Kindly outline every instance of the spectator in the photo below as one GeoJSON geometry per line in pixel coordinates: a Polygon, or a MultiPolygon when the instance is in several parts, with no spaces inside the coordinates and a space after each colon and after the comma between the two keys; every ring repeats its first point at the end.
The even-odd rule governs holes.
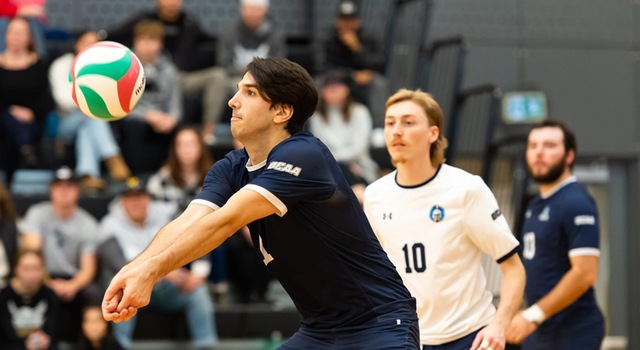
{"type": "Polygon", "coordinates": [[[184,127],[177,131],[169,151],[168,161],[160,170],[149,179],[147,186],[147,190],[153,195],[155,199],[170,202],[175,202],[178,206],[179,210],[183,210],[190,202],[200,190],[207,172],[213,164],[212,158],[197,130],[192,127],[184,127]]]}
{"type": "Polygon", "coordinates": [[[46,20],[46,11],[45,4],[46,0],[31,0],[27,1],[5,0],[0,0],[0,52],[4,51],[6,44],[4,40],[8,24],[11,18],[18,16],[24,17],[29,23],[30,30],[33,38],[35,49],[39,57],[46,58],[47,55],[45,41],[45,31],[44,24],[46,20]]]}
{"type": "Polygon", "coordinates": [[[128,46],[132,45],[135,26],[140,22],[152,20],[161,22],[164,26],[163,46],[171,55],[172,60],[179,70],[182,91],[188,96],[202,94],[203,118],[203,136],[212,135],[216,125],[221,121],[223,111],[226,106],[226,95],[227,79],[225,71],[218,67],[210,67],[202,69],[194,66],[193,62],[198,62],[203,55],[198,51],[202,46],[213,43],[214,39],[202,29],[196,18],[182,10],[182,0],[156,0],[156,9],[144,11],[132,17],[115,30],[109,32],[109,38],[123,43],[128,46]]]}
{"type": "Polygon", "coordinates": [[[96,220],[86,211],[78,206],[79,190],[78,180],[70,168],[62,167],[55,172],[54,178],[49,186],[50,200],[35,204],[27,210],[21,229],[23,246],[28,249],[42,250],[46,259],[46,264],[51,278],[47,284],[61,300],[62,315],[69,318],[68,322],[58,322],[58,337],[62,340],[75,341],[78,337],[82,309],[86,304],[96,300],[100,293],[97,287],[92,284],[96,271],[95,236],[98,228],[96,220]]]}
{"type": "Polygon", "coordinates": [[[390,91],[388,81],[383,75],[386,61],[382,47],[377,40],[363,29],[362,22],[359,16],[357,4],[353,1],[340,1],[337,15],[333,27],[320,34],[317,44],[316,54],[317,60],[317,72],[323,73],[330,69],[342,69],[351,75],[351,88],[352,94],[356,100],[367,105],[371,110],[375,127],[383,127],[385,108],[384,103],[390,91]]]}
{"type": "MultiPolygon", "coordinates": [[[[201,189],[205,177],[209,169],[214,164],[211,156],[202,138],[196,128],[190,127],[185,127],[177,131],[169,151],[169,157],[167,163],[155,174],[148,180],[147,189],[157,200],[177,203],[179,211],[183,211],[201,189]]],[[[224,262],[224,244],[210,253],[211,262],[206,259],[202,259],[191,269],[196,273],[207,273],[201,277],[211,277],[214,283],[216,295],[222,298],[227,293],[228,287],[226,280],[226,266],[224,262]],[[213,261],[219,263],[212,266],[213,261]]]]}
{"type": "Polygon", "coordinates": [[[7,175],[7,183],[11,183],[13,173],[19,165],[21,155],[27,166],[35,167],[40,163],[36,155],[36,148],[41,138],[46,116],[54,108],[47,81],[47,65],[35,54],[33,41],[27,20],[22,17],[15,17],[10,20],[6,33],[6,50],[0,53],[0,131],[1,147],[4,158],[4,169],[7,175]]]}
{"type": "Polygon", "coordinates": [[[251,62],[254,57],[287,57],[285,33],[267,16],[269,9],[269,0],[240,0],[240,18],[222,31],[219,38],[218,53],[218,64],[227,70],[234,93],[236,89],[235,83],[241,80],[243,74],[247,64],[251,62]]]}
{"type": "MultiPolygon", "coordinates": [[[[112,206],[109,213],[103,219],[101,225],[101,232],[108,243],[112,238],[117,244],[118,249],[115,254],[101,254],[108,266],[116,266],[120,268],[140,254],[153,239],[157,231],[171,221],[175,216],[177,207],[175,203],[170,203],[152,200],[150,195],[138,178],[130,178],[126,182],[117,205],[112,206]]],[[[153,290],[151,304],[157,308],[170,311],[185,311],[194,347],[198,349],[209,349],[215,347],[218,341],[215,326],[213,303],[208,289],[201,276],[183,268],[179,268],[166,276],[153,290]]],[[[136,319],[132,317],[130,321],[114,324],[114,334],[119,343],[126,349],[130,349],[133,333],[135,329],[136,319]]]]}
{"type": "Polygon", "coordinates": [[[8,283],[8,279],[11,275],[17,249],[18,233],[16,221],[17,220],[17,216],[14,205],[9,192],[5,186],[0,182],[0,289],[5,287],[8,283]]]}
{"type": "Polygon", "coordinates": [[[110,329],[108,324],[102,316],[101,310],[99,305],[94,306],[89,306],[84,309],[82,315],[82,334],[78,345],[77,350],[122,350],[122,348],[109,331],[110,329]]]}
{"type": "Polygon", "coordinates": [[[74,48],[75,53],[68,53],[57,58],[52,64],[49,70],[49,81],[51,85],[53,95],[61,119],[57,136],[69,142],[75,138],[75,149],[77,160],[75,173],[82,178],[82,187],[86,190],[103,190],[107,184],[100,176],[100,161],[104,160],[111,177],[115,180],[123,180],[130,176],[130,171],[121,155],[120,150],[113,135],[111,127],[108,122],[87,117],[79,110],[72,99],[68,86],[68,77],[75,55],[87,47],[99,41],[97,33],[88,31],[78,35],[74,48]]]}
{"type": "Polygon", "coordinates": [[[134,33],[133,50],[143,64],[146,80],[145,91],[138,103],[128,117],[116,122],[121,139],[121,145],[124,157],[133,174],[139,175],[143,173],[157,171],[165,161],[174,130],[182,116],[182,96],[180,86],[180,79],[176,67],[165,57],[161,55],[162,50],[164,30],[162,24],[157,21],[145,21],[137,24],[134,33]]]}
{"type": "Polygon", "coordinates": [[[361,202],[365,185],[374,181],[378,178],[378,166],[369,155],[370,141],[372,129],[372,123],[371,116],[367,107],[354,101],[351,97],[346,77],[338,71],[331,71],[326,74],[323,80],[319,98],[318,109],[310,119],[309,126],[311,132],[325,143],[342,168],[348,181],[361,202]]]}
{"type": "Polygon", "coordinates": [[[0,347],[4,350],[34,350],[57,349],[54,326],[57,321],[58,311],[58,299],[53,291],[45,285],[46,268],[43,255],[40,251],[30,250],[21,250],[17,255],[15,267],[15,275],[7,286],[0,291],[0,347]]]}

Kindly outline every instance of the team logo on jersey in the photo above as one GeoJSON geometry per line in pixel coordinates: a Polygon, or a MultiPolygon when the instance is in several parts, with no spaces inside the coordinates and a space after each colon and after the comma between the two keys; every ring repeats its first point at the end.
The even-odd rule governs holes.
{"type": "Polygon", "coordinates": [[[495,221],[496,219],[502,215],[502,213],[500,209],[496,209],[496,211],[494,211],[491,215],[492,219],[495,221]]]}
{"type": "Polygon", "coordinates": [[[388,212],[390,213],[383,213],[383,220],[388,220],[386,219],[391,220],[392,218],[392,212],[388,212]]]}
{"type": "Polygon", "coordinates": [[[550,209],[548,205],[544,207],[543,211],[539,214],[538,219],[539,221],[543,221],[544,222],[549,221],[549,215],[550,209]]]}
{"type": "Polygon", "coordinates": [[[429,216],[431,220],[435,222],[439,222],[443,220],[445,216],[445,212],[443,208],[437,205],[435,205],[431,208],[429,216]]]}
{"type": "Polygon", "coordinates": [[[271,161],[268,166],[267,169],[272,169],[278,171],[285,172],[298,177],[301,171],[301,168],[284,162],[275,161],[271,161]]]}
{"type": "Polygon", "coordinates": [[[532,214],[531,210],[527,210],[525,214],[525,218],[527,219],[531,218],[532,214]]]}

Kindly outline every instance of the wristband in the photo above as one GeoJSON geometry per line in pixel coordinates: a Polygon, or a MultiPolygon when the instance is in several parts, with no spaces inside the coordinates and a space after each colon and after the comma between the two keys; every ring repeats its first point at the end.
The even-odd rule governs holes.
{"type": "Polygon", "coordinates": [[[536,304],[534,304],[525,310],[521,313],[522,317],[526,319],[528,321],[537,324],[535,325],[539,325],[541,324],[546,320],[546,316],[540,307],[536,304]]]}

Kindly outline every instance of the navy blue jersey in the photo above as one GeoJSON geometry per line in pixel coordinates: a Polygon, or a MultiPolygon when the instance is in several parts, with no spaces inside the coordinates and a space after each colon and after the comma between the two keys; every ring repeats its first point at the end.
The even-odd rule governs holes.
{"type": "MultiPolygon", "coordinates": [[[[562,186],[546,198],[537,196],[530,202],[525,215],[525,220],[523,228],[523,263],[526,270],[527,278],[525,295],[530,305],[535,303],[554,288],[571,267],[570,257],[581,255],[599,256],[599,224],[596,205],[584,186],[576,182],[574,178],[570,178],[567,183],[562,186]]],[[[577,301],[557,315],[558,319],[573,308],[587,306],[591,307],[596,305],[593,288],[589,288],[577,301]]]]}
{"type": "Polygon", "coordinates": [[[399,304],[406,304],[411,297],[398,274],[377,240],[357,200],[330,151],[309,132],[299,132],[274,147],[264,163],[248,166],[249,158],[245,150],[232,151],[212,167],[206,177],[202,191],[194,202],[211,203],[213,207],[221,207],[236,192],[242,188],[251,189],[261,194],[278,208],[279,213],[249,224],[255,250],[271,272],[281,283],[291,297],[302,317],[303,326],[318,329],[329,329],[362,325],[373,318],[396,310],[399,304]]]}

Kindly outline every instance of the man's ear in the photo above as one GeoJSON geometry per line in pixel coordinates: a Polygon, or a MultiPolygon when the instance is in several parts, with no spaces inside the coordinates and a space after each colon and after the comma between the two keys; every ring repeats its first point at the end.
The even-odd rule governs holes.
{"type": "Polygon", "coordinates": [[[286,104],[281,104],[277,106],[275,106],[276,112],[276,113],[274,117],[274,122],[279,123],[281,123],[288,122],[291,118],[294,112],[293,107],[292,105],[286,104]]]}
{"type": "Polygon", "coordinates": [[[565,160],[567,164],[573,165],[575,161],[575,150],[571,150],[567,151],[565,156],[565,160]]]}

